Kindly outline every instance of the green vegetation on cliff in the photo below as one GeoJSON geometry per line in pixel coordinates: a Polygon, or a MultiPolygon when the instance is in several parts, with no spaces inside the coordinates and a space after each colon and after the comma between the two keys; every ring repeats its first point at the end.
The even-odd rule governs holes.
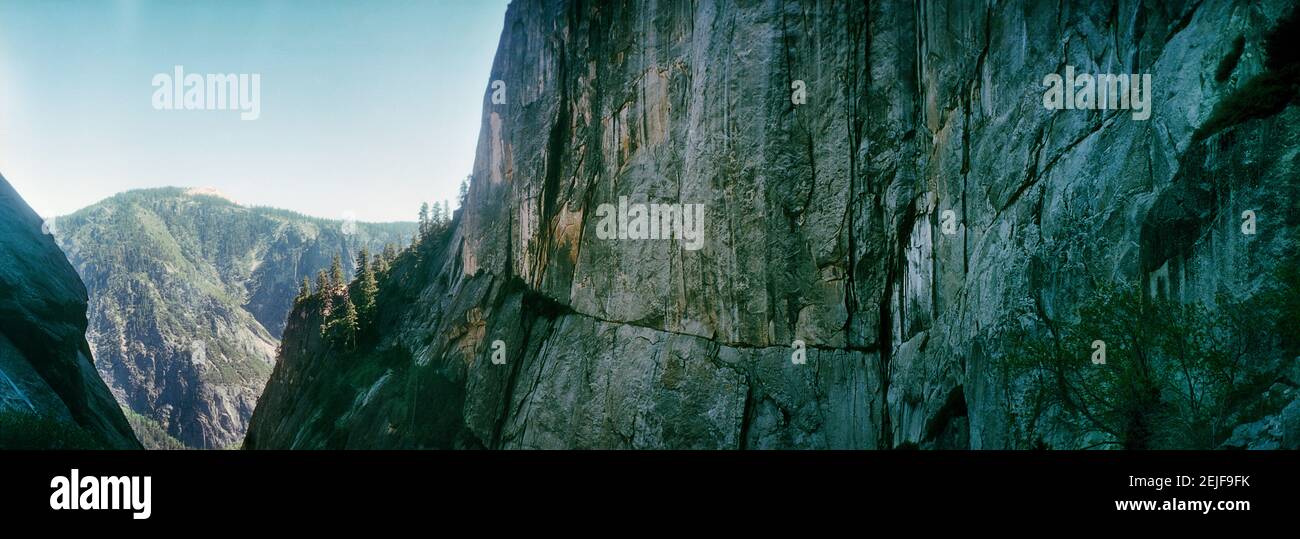
{"type": "Polygon", "coordinates": [[[1282,375],[1286,362],[1260,362],[1261,357],[1295,357],[1293,329],[1300,326],[1295,305],[1300,299],[1300,289],[1294,281],[1281,280],[1248,303],[1220,297],[1218,305],[1186,304],[1159,297],[1146,297],[1134,286],[1117,283],[1100,283],[1080,304],[1077,318],[1045,326],[1045,332],[1018,332],[1012,336],[1017,352],[1006,357],[1008,392],[1022,382],[1025,394],[1007,400],[1010,419],[1018,441],[1024,446],[1042,445],[1042,431],[1052,426],[1046,415],[1058,409],[1095,436],[1089,446],[1113,446],[1126,449],[1219,448],[1237,425],[1258,419],[1271,409],[1257,398],[1282,375]]]}
{"type": "Polygon", "coordinates": [[[33,413],[9,410],[0,410],[0,450],[85,450],[112,449],[94,435],[72,422],[60,421],[52,417],[33,413]]]}
{"type": "MultiPolygon", "coordinates": [[[[389,430],[422,447],[452,447],[459,415],[432,413],[446,403],[458,401],[462,391],[437,364],[415,361],[410,349],[391,334],[402,317],[419,303],[411,294],[428,287],[444,257],[452,226],[449,213],[430,216],[425,209],[422,216],[416,244],[406,249],[387,248],[372,257],[366,249],[356,255],[357,276],[349,283],[339,281],[332,271],[319,271],[314,289],[304,282],[291,312],[279,354],[278,371],[291,372],[313,382],[290,398],[295,401],[312,403],[312,418],[338,418],[351,415],[359,405],[383,402],[382,410],[367,410],[365,416],[381,414],[390,418],[403,418],[389,430]]],[[[313,434],[295,447],[346,448],[365,444],[367,434],[354,432],[341,422],[325,421],[312,425],[313,434]]],[[[246,448],[276,447],[259,441],[251,429],[259,420],[271,425],[290,420],[276,414],[297,412],[282,409],[277,401],[251,420],[246,448]]]]}
{"type": "Polygon", "coordinates": [[[189,448],[171,435],[156,421],[126,408],[124,412],[133,430],[146,450],[182,450],[189,448]]]}

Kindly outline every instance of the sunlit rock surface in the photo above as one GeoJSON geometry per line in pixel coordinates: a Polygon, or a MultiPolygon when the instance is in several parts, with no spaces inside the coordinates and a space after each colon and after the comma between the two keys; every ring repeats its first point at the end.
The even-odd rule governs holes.
{"type": "MultiPolygon", "coordinates": [[[[501,105],[487,87],[473,183],[453,229],[398,267],[384,285],[376,342],[345,355],[320,346],[311,312],[292,313],[282,357],[253,418],[245,447],[1016,448],[1008,430],[1005,384],[996,367],[1012,350],[1002,336],[1026,310],[1052,321],[1069,317],[1095,277],[1146,282],[1175,264],[1185,273],[1176,292],[1190,299],[1228,291],[1241,296],[1295,250],[1296,107],[1198,142],[1193,135],[1220,99],[1263,70],[1259,38],[1291,7],[1287,1],[1025,2],[637,2],[623,6],[516,0],[508,12],[491,78],[505,82],[501,105]],[[694,252],[673,241],[615,241],[598,238],[595,208],[625,196],[633,202],[705,203],[705,246],[694,252]],[[1153,74],[1151,118],[1140,122],[1127,110],[1049,110],[1043,107],[1043,78],[1069,65],[1090,73],[1153,74]],[[1268,240],[1225,240],[1213,227],[1220,212],[1227,225],[1245,204],[1271,216],[1268,240]],[[1179,207],[1166,201],[1205,175],[1238,195],[1194,200],[1223,207],[1179,207]],[[1179,245],[1154,240],[1177,211],[1192,211],[1199,229],[1178,231],[1179,245]],[[1239,34],[1246,50],[1228,80],[1217,82],[1214,71],[1239,34]],[[808,345],[806,364],[790,361],[796,339],[808,345]],[[498,339],[509,353],[505,366],[489,362],[498,339]],[[793,81],[803,81],[807,103],[792,104],[793,81]]],[[[1083,447],[1079,431],[1060,424],[1049,447],[1083,447]]],[[[1280,385],[1276,414],[1294,395],[1294,375],[1280,385]]]]}

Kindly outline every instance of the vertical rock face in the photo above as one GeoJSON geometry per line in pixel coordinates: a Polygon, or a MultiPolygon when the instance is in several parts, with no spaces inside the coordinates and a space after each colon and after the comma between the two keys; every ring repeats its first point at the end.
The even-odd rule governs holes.
{"type": "Polygon", "coordinates": [[[88,442],[82,447],[140,448],[120,408],[96,372],[85,337],[87,297],[85,288],[55,243],[43,229],[41,220],[4,179],[0,176],[0,417],[0,448],[39,448],[42,441],[67,442],[61,434],[78,431],[88,442]]]}
{"type": "MultiPolygon", "coordinates": [[[[1152,281],[1172,263],[1199,276],[1180,281],[1185,297],[1212,297],[1224,288],[1242,298],[1279,262],[1249,244],[1225,255],[1208,231],[1253,197],[1278,219],[1265,245],[1274,255],[1295,247],[1295,107],[1203,140],[1195,134],[1218,102],[1264,70],[1260,39],[1291,7],[1288,2],[1022,2],[637,2],[615,6],[597,2],[516,1],[507,14],[488,90],[472,185],[454,227],[396,265],[382,287],[379,327],[370,342],[344,353],[315,342],[313,312],[292,312],[281,361],[254,416],[245,447],[478,447],[765,448],[1014,447],[998,364],[1016,351],[1003,336],[1027,311],[1046,321],[1067,320],[1095,278],[1152,281]],[[1069,66],[1082,73],[1153,74],[1150,120],[1136,120],[1130,110],[1048,110],[1043,106],[1044,77],[1069,66]],[[627,202],[704,204],[703,247],[689,250],[682,240],[607,240],[599,207],[627,202]],[[1190,207],[1173,193],[1201,189],[1198,178],[1228,174],[1243,182],[1243,196],[1194,198],[1222,208],[1190,207]],[[1245,52],[1223,81],[1214,76],[1237,35],[1245,38],[1245,52]],[[1204,233],[1181,232],[1175,249],[1163,241],[1169,220],[1195,221],[1204,233]],[[1231,266],[1240,279],[1215,281],[1216,258],[1231,266]],[[807,346],[806,364],[791,361],[795,340],[807,346]],[[1240,169],[1227,164],[1241,157],[1256,163],[1240,169]]],[[[1062,428],[1052,447],[1080,447],[1079,434],[1062,428]]]]}
{"type": "Polygon", "coordinates": [[[349,274],[352,259],[362,246],[378,254],[386,243],[400,245],[414,230],[414,223],[372,224],[318,219],[282,210],[246,207],[217,196],[178,187],[125,192],[55,221],[55,236],[88,287],[90,298],[90,340],[101,375],[138,427],[163,432],[191,448],[224,448],[240,443],[257,400],[271,371],[285,319],[304,278],[312,278],[338,255],[349,274]]]}

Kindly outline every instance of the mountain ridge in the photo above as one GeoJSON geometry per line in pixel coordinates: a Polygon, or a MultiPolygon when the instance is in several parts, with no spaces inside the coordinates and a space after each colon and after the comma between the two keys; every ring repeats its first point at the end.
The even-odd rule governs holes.
{"type": "Polygon", "coordinates": [[[123,192],[53,221],[59,243],[85,282],[90,295],[90,326],[87,334],[97,357],[99,371],[124,407],[160,424],[168,434],[193,448],[223,448],[238,443],[270,369],[287,312],[304,278],[313,278],[338,255],[350,275],[352,256],[363,246],[379,252],[385,244],[399,244],[415,230],[415,223],[357,223],[313,217],[282,209],[242,205],[225,198],[178,187],[163,187],[123,192]]]}

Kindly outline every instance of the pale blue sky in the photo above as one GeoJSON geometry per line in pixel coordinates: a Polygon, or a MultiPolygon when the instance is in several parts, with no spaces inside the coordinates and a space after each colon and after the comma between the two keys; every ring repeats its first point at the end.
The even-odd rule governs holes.
{"type": "Polygon", "coordinates": [[[455,200],[459,183],[471,170],[480,123],[482,102],[504,18],[506,0],[359,0],[154,2],[138,0],[0,0],[0,171],[37,212],[45,216],[66,214],[123,190],[170,185],[215,188],[241,203],[272,206],[337,219],[350,212],[363,221],[414,220],[420,201],[455,200]],[[261,78],[261,119],[243,122],[236,111],[158,111],[151,104],[153,75],[170,72],[179,64],[189,73],[259,73],[261,78]]]}

